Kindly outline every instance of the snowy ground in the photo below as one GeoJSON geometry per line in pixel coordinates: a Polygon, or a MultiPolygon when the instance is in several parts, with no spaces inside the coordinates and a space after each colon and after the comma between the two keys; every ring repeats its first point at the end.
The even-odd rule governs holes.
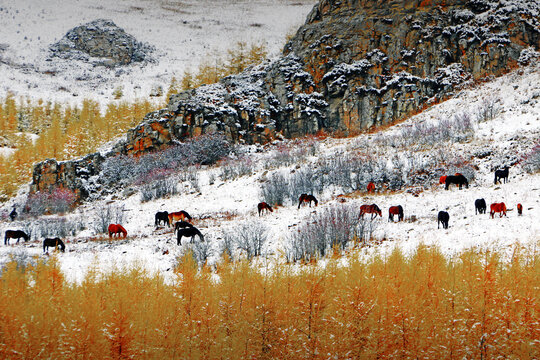
{"type": "Polygon", "coordinates": [[[305,20],[306,16],[316,2],[315,0],[187,0],[177,1],[155,0],[124,0],[120,1],[92,0],[18,0],[17,2],[0,2],[0,26],[2,36],[0,40],[0,98],[10,91],[17,95],[74,103],[80,102],[84,98],[90,98],[105,103],[112,99],[112,92],[119,86],[123,86],[125,99],[141,97],[147,98],[152,88],[161,85],[166,89],[173,75],[180,79],[185,69],[195,70],[204,57],[213,51],[222,54],[240,40],[256,44],[266,43],[270,56],[280,53],[287,34],[295,31],[305,20]],[[97,67],[88,67],[81,63],[70,63],[56,59],[47,62],[48,46],[62,38],[71,28],[99,18],[109,18],[139,41],[148,43],[156,47],[159,60],[157,64],[128,66],[113,70],[97,67]]]}
{"type": "MultiPolygon", "coordinates": [[[[366,253],[385,252],[399,246],[407,252],[412,251],[421,243],[439,246],[449,256],[468,248],[509,250],[516,243],[532,246],[540,245],[540,174],[527,174],[519,164],[510,168],[509,183],[493,185],[493,170],[512,158],[519,159],[540,140],[540,65],[516,71],[473,89],[465,90],[452,99],[436,106],[400,124],[385,130],[383,134],[389,134],[414,123],[449,117],[461,111],[472,111],[487,97],[497,97],[502,112],[493,120],[476,124],[475,138],[471,142],[449,145],[447,151],[459,154],[474,153],[480,149],[490,149],[501,154],[500,158],[477,159],[478,172],[469,189],[458,190],[454,185],[446,192],[443,185],[436,184],[415,196],[406,189],[394,193],[352,194],[346,197],[346,204],[356,205],[377,203],[383,212],[383,218],[379,219],[375,237],[383,242],[366,249],[366,253]],[[406,222],[388,223],[388,206],[403,204],[406,222]],[[490,219],[489,204],[504,201],[509,209],[506,217],[490,219]],[[450,227],[446,230],[437,228],[436,215],[441,209],[450,213],[450,227]],[[484,198],[488,205],[488,214],[475,215],[474,202],[476,198],[484,198]],[[516,203],[524,204],[524,216],[517,216],[516,203]]],[[[67,252],[58,256],[62,267],[70,280],[79,280],[92,265],[106,270],[114,266],[128,266],[140,264],[151,271],[158,271],[167,279],[171,279],[176,258],[188,248],[187,241],[178,247],[171,229],[154,227],[154,214],[158,211],[177,211],[184,209],[194,216],[196,225],[204,234],[216,254],[225,230],[234,228],[247,221],[259,219],[255,207],[260,200],[259,190],[261,178],[265,176],[260,162],[268,153],[255,151],[250,157],[261,166],[254,174],[226,182],[220,181],[218,176],[220,169],[216,167],[200,169],[200,192],[191,191],[187,184],[183,195],[142,203],[138,194],[125,198],[119,195],[113,203],[123,206],[128,217],[124,225],[130,234],[128,240],[92,241],[97,236],[90,230],[84,230],[74,237],[67,239],[67,252]],[[215,174],[216,182],[209,184],[211,174],[215,174]]],[[[330,189],[319,196],[319,207],[297,209],[297,204],[289,204],[259,218],[269,229],[269,240],[265,250],[273,257],[278,257],[292,231],[312,214],[338,203],[339,191],[330,189]]],[[[321,154],[333,154],[337,151],[348,150],[367,140],[373,139],[378,135],[366,134],[355,138],[343,139],[325,139],[320,144],[321,154]]],[[[40,239],[29,242],[0,247],[0,262],[6,262],[10,254],[22,253],[43,257],[40,239]]],[[[73,214],[87,222],[93,218],[98,208],[98,204],[85,204],[73,214]]],[[[3,222],[0,226],[0,230],[14,229],[24,224],[3,222]]],[[[390,158],[395,150],[388,148],[382,156],[390,158]]],[[[9,210],[12,203],[8,203],[0,212],[9,210]]]]}

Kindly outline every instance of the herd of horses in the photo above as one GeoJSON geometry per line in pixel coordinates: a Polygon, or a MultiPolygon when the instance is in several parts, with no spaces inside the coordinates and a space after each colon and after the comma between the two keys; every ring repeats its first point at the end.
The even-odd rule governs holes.
{"type": "MultiPolygon", "coordinates": [[[[204,241],[204,235],[191,223],[192,217],[184,210],[174,212],[161,211],[155,214],[155,226],[158,227],[162,225],[170,227],[174,224],[174,232],[177,238],[177,245],[181,245],[181,239],[185,237],[190,238],[191,243],[197,235],[200,241],[204,241]]],[[[444,184],[447,191],[452,184],[458,185],[461,191],[463,184],[467,189],[469,185],[467,178],[459,172],[452,175],[441,176],[438,184],[444,184]]],[[[359,218],[363,218],[365,214],[371,214],[371,221],[378,216],[382,218],[382,210],[375,204],[365,204],[360,206],[359,218]]],[[[18,244],[22,237],[26,242],[30,240],[30,236],[21,230],[6,230],[4,244],[9,245],[9,239],[16,239],[18,244]]],[[[65,245],[61,238],[44,238],[42,251],[47,252],[50,246],[65,252],[65,245]]],[[[388,207],[388,221],[393,223],[397,214],[397,222],[404,221],[404,211],[401,205],[388,207]]],[[[121,224],[109,224],[108,229],[109,238],[124,236],[122,238],[127,238],[127,231],[121,224]]],[[[490,204],[490,215],[492,219],[498,212],[501,217],[506,216],[507,208],[504,202],[490,204]]],[[[301,194],[298,201],[298,209],[304,204],[319,206],[318,201],[313,194],[301,194]]],[[[509,167],[505,166],[503,170],[496,170],[494,183],[508,183],[509,167]]],[[[439,211],[437,218],[437,229],[442,223],[443,229],[448,229],[450,216],[447,211],[439,211]]],[[[486,214],[487,206],[485,199],[475,199],[475,215],[486,214]]],[[[260,202],[257,206],[258,216],[274,211],[271,205],[265,202],[260,202]]],[[[371,181],[367,186],[367,193],[375,192],[375,184],[371,181]]],[[[523,204],[517,203],[518,216],[523,214],[523,204]]],[[[9,216],[13,222],[17,215],[15,208],[9,216]]]]}

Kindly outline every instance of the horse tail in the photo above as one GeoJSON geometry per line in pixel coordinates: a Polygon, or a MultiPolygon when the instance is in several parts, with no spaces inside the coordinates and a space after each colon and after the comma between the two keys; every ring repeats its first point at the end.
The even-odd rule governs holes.
{"type": "Polygon", "coordinates": [[[494,183],[495,184],[497,184],[497,172],[495,172],[494,183]]]}
{"type": "Polygon", "coordinates": [[[313,200],[315,204],[315,206],[318,206],[318,200],[314,197],[313,196],[313,200]]]}
{"type": "Polygon", "coordinates": [[[47,243],[46,238],[43,243],[43,250],[44,254],[46,251],[46,241],[47,243]]]}

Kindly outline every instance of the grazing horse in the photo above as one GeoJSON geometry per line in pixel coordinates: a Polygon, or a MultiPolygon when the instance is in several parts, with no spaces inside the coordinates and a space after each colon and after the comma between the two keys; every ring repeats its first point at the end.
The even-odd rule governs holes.
{"type": "Polygon", "coordinates": [[[375,184],[373,182],[369,182],[371,183],[368,183],[367,187],[367,191],[368,193],[376,191],[375,190],[375,184]]]}
{"type": "Polygon", "coordinates": [[[115,233],[119,237],[121,233],[125,239],[126,235],[127,237],[127,232],[125,228],[119,224],[110,224],[108,227],[109,238],[114,237],[115,233]]]}
{"type": "Polygon", "coordinates": [[[447,176],[446,175],[442,175],[444,176],[441,176],[439,180],[439,184],[445,184],[447,176]]]}
{"type": "Polygon", "coordinates": [[[439,228],[439,224],[442,223],[443,227],[443,229],[448,229],[448,225],[450,216],[449,216],[448,212],[443,211],[439,211],[438,216],[438,230],[439,228]]]}
{"type": "Polygon", "coordinates": [[[378,215],[381,217],[382,217],[382,212],[380,208],[375,204],[369,205],[363,204],[365,205],[362,205],[361,204],[359,217],[363,218],[364,214],[368,213],[372,214],[371,219],[372,219],[378,215]]]}
{"type": "Polygon", "coordinates": [[[318,206],[318,200],[312,195],[305,194],[301,194],[301,195],[299,198],[299,202],[298,209],[300,209],[301,204],[304,202],[308,202],[310,207],[311,207],[311,202],[313,201],[315,204],[315,206],[318,206]]]}
{"type": "Polygon", "coordinates": [[[400,205],[396,206],[393,206],[389,208],[389,221],[394,221],[394,215],[398,215],[398,222],[403,220],[404,214],[403,209],[404,208],[400,205]]]}
{"type": "Polygon", "coordinates": [[[469,184],[466,178],[466,177],[461,174],[457,175],[456,177],[456,175],[452,176],[452,175],[447,176],[446,180],[445,181],[445,189],[448,190],[450,185],[453,184],[459,185],[459,189],[461,190],[463,185],[465,184],[467,189],[469,186],[469,184]]]}
{"type": "Polygon", "coordinates": [[[28,235],[24,232],[20,230],[6,230],[5,235],[5,245],[9,245],[9,239],[17,239],[17,243],[19,243],[20,238],[23,238],[26,242],[30,240],[30,236],[28,235]]]}
{"type": "Polygon", "coordinates": [[[494,214],[497,212],[501,213],[500,214],[500,217],[505,216],[507,216],[506,211],[507,210],[506,206],[504,202],[500,202],[502,203],[492,203],[490,206],[490,212],[491,218],[494,218],[494,214]]]}
{"type": "Polygon", "coordinates": [[[155,215],[155,225],[156,227],[160,225],[162,223],[165,225],[170,226],[169,219],[168,215],[170,214],[166,211],[162,211],[164,212],[157,212],[155,215]]]}
{"type": "Polygon", "coordinates": [[[518,203],[517,206],[518,215],[522,215],[523,209],[523,207],[521,203],[518,203]]]}
{"type": "Polygon", "coordinates": [[[262,213],[265,209],[267,213],[268,211],[273,212],[273,210],[271,206],[267,203],[265,202],[261,202],[257,205],[259,217],[262,213]]]}
{"type": "Polygon", "coordinates": [[[178,212],[169,213],[168,216],[169,224],[174,224],[179,221],[192,220],[192,218],[186,211],[182,210],[178,212]]]}
{"type": "Polygon", "coordinates": [[[501,181],[499,180],[503,179],[505,184],[508,180],[509,172],[509,167],[507,166],[505,166],[503,170],[496,170],[495,173],[494,184],[497,184],[497,182],[501,183],[501,181]]]}
{"type": "Polygon", "coordinates": [[[485,201],[486,200],[482,198],[480,199],[476,199],[475,202],[475,214],[484,214],[486,213],[487,205],[485,201]]]}
{"type": "Polygon", "coordinates": [[[183,221],[180,221],[175,224],[175,228],[174,232],[176,232],[180,229],[188,228],[192,228],[194,227],[191,223],[181,220],[183,221]]]}
{"type": "Polygon", "coordinates": [[[48,251],[48,247],[55,247],[57,250],[58,246],[62,252],[65,252],[65,245],[63,241],[59,238],[58,237],[56,238],[48,238],[44,239],[43,245],[43,249],[44,253],[48,251]]]}
{"type": "Polygon", "coordinates": [[[190,242],[192,243],[195,236],[199,236],[200,240],[204,242],[204,237],[200,231],[197,228],[193,227],[186,227],[188,228],[179,229],[177,235],[177,245],[181,245],[181,240],[182,236],[191,237],[191,241],[190,242]]]}

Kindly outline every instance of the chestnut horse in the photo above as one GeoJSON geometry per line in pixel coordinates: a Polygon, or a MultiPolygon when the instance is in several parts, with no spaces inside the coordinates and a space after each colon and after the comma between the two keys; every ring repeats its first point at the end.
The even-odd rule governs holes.
{"type": "Polygon", "coordinates": [[[499,180],[503,179],[505,184],[508,180],[509,172],[509,167],[507,166],[505,166],[503,170],[496,170],[495,173],[494,184],[497,184],[497,182],[501,183],[501,181],[499,180]]]}
{"type": "Polygon", "coordinates": [[[57,250],[59,246],[60,247],[60,251],[65,252],[65,245],[61,239],[57,237],[58,238],[48,238],[44,239],[43,246],[43,251],[46,252],[48,251],[48,247],[55,247],[57,250]]]}
{"type": "Polygon", "coordinates": [[[308,202],[310,207],[311,207],[311,202],[313,201],[315,204],[315,206],[318,206],[318,200],[312,195],[305,194],[301,194],[301,195],[299,198],[299,202],[298,209],[300,209],[301,204],[304,202],[308,202]]]}
{"type": "Polygon", "coordinates": [[[372,214],[371,219],[372,219],[378,215],[381,217],[382,217],[382,212],[380,208],[375,204],[369,205],[363,204],[365,205],[362,205],[361,204],[359,217],[363,218],[364,214],[368,213],[372,214]]]}
{"type": "Polygon", "coordinates": [[[192,220],[192,218],[186,211],[182,210],[178,212],[168,213],[169,224],[174,224],[179,221],[180,221],[192,220]]]}
{"type": "Polygon", "coordinates": [[[373,182],[369,182],[371,183],[368,183],[367,187],[367,191],[368,193],[376,191],[375,190],[375,184],[373,182]]]}
{"type": "Polygon", "coordinates": [[[504,202],[500,202],[502,203],[492,203],[490,207],[490,212],[491,218],[494,218],[494,214],[497,212],[500,213],[500,217],[504,216],[507,216],[506,211],[507,210],[506,206],[504,202]]]}
{"type": "Polygon", "coordinates": [[[439,211],[438,216],[438,230],[439,228],[439,224],[442,223],[443,227],[443,229],[448,229],[449,219],[449,213],[444,211],[439,211]]]}
{"type": "Polygon", "coordinates": [[[521,203],[518,203],[517,206],[518,215],[522,215],[523,209],[523,207],[521,203]]]}
{"type": "Polygon", "coordinates": [[[273,212],[273,210],[271,206],[267,203],[265,202],[261,202],[257,205],[259,217],[262,213],[265,209],[267,213],[268,211],[273,212]]]}
{"type": "Polygon", "coordinates": [[[403,209],[404,208],[400,205],[396,206],[393,206],[389,208],[389,221],[394,221],[394,215],[398,215],[398,222],[403,220],[404,214],[403,209]]]}
{"type": "Polygon", "coordinates": [[[118,237],[122,234],[124,238],[127,236],[127,232],[125,228],[119,224],[111,224],[108,226],[108,230],[109,236],[111,239],[116,233],[118,237]]]}
{"type": "Polygon", "coordinates": [[[195,236],[199,236],[200,240],[204,242],[204,237],[200,231],[197,228],[193,227],[186,227],[188,228],[179,229],[177,235],[177,245],[181,245],[181,240],[182,236],[191,237],[191,241],[190,242],[192,243],[195,236]]]}
{"type": "Polygon", "coordinates": [[[23,238],[26,242],[30,240],[30,236],[28,235],[24,232],[20,230],[6,230],[5,235],[5,242],[4,240],[5,245],[9,245],[9,239],[17,239],[17,244],[18,242],[19,244],[20,238],[23,238]]]}

